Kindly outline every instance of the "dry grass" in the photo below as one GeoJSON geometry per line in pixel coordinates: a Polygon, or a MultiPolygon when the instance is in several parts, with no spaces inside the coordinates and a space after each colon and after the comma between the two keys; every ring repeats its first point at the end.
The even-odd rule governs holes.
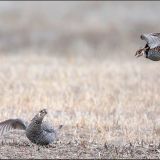
{"type": "Polygon", "coordinates": [[[47,108],[49,112],[47,119],[52,121],[55,126],[62,124],[64,125],[61,137],[61,143],[66,144],[75,141],[83,145],[91,146],[95,144],[102,147],[105,143],[116,144],[139,141],[143,140],[147,143],[152,142],[157,143],[159,139],[159,135],[156,133],[159,123],[158,125],[160,98],[159,92],[160,90],[160,80],[159,63],[151,61],[141,58],[132,60],[128,59],[124,60],[116,59],[111,59],[97,60],[93,58],[67,57],[58,57],[47,55],[42,55],[30,54],[28,50],[28,54],[18,55],[0,55],[0,96],[0,120],[19,117],[29,121],[32,118],[36,112],[43,108],[47,108]]]}

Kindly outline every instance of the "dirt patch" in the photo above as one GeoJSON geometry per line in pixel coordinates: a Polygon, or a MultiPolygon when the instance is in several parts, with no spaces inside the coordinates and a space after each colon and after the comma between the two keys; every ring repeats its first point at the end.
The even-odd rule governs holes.
{"type": "Polygon", "coordinates": [[[59,136],[59,140],[52,144],[48,146],[38,146],[34,144],[31,143],[26,137],[24,132],[22,131],[14,131],[7,134],[3,137],[0,140],[1,145],[0,146],[0,158],[4,159],[5,158],[17,158],[15,159],[24,158],[41,158],[45,159],[50,158],[102,158],[113,158],[111,159],[118,158],[151,158],[155,159],[160,158],[160,148],[159,144],[154,143],[150,142],[150,143],[142,141],[140,142],[136,141],[131,143],[132,142],[121,143],[115,142],[107,143],[109,142],[100,143],[94,142],[96,141],[89,142],[88,135],[80,134],[79,135],[80,138],[74,137],[74,134],[70,134],[67,130],[60,135],[59,136]]]}

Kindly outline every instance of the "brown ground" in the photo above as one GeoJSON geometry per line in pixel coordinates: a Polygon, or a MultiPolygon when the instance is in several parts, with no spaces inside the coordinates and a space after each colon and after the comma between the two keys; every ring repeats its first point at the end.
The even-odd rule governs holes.
{"type": "Polygon", "coordinates": [[[131,158],[138,159],[143,158],[155,159],[160,158],[160,148],[159,144],[151,143],[153,142],[147,143],[142,140],[143,141],[139,141],[124,143],[115,142],[107,143],[103,143],[89,142],[88,139],[89,137],[85,135],[87,131],[83,130],[82,129],[83,132],[80,137],[79,139],[74,138],[74,135],[69,133],[61,135],[59,140],[52,144],[46,147],[44,146],[38,146],[30,143],[26,137],[23,131],[15,132],[13,132],[7,135],[5,139],[1,140],[0,155],[1,159],[10,158],[14,159],[25,158],[32,158],[36,159],[41,158],[45,159],[56,158],[90,158],[94,159],[95,158],[100,158],[104,159],[109,158],[113,159],[118,158],[131,158]]]}

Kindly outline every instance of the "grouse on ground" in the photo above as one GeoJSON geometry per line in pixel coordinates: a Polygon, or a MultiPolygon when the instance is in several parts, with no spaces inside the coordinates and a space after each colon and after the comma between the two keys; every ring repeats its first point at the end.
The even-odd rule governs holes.
{"type": "Polygon", "coordinates": [[[62,128],[62,125],[60,125],[58,129],[55,130],[52,126],[45,122],[43,122],[43,119],[47,113],[46,109],[42,109],[44,110],[39,111],[39,113],[35,115],[35,117],[31,120],[30,124],[26,124],[23,120],[19,119],[9,119],[2,122],[0,122],[0,136],[1,136],[7,132],[11,130],[18,129],[26,130],[25,131],[25,133],[27,137],[31,142],[36,144],[39,145],[46,145],[50,144],[56,140],[57,136],[57,131],[62,128]]]}
{"type": "Polygon", "coordinates": [[[146,41],[147,43],[144,48],[137,50],[136,54],[134,55],[137,57],[144,56],[149,59],[155,61],[159,61],[160,59],[160,33],[151,33],[149,34],[142,34],[140,37],[141,39],[146,41]]]}

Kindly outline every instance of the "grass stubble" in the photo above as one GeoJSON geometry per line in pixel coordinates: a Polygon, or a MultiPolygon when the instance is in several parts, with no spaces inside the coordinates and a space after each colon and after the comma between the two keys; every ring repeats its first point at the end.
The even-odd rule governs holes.
{"type": "Polygon", "coordinates": [[[59,141],[47,148],[43,147],[39,149],[34,145],[29,142],[25,136],[23,131],[14,131],[1,138],[0,157],[3,158],[91,158],[159,158],[159,137],[160,131],[159,118],[160,108],[159,110],[160,100],[160,75],[158,63],[142,59],[107,59],[99,60],[94,58],[72,57],[59,57],[43,54],[39,55],[33,54],[28,54],[6,55],[0,54],[0,61],[0,118],[1,121],[9,118],[21,118],[28,121],[33,117],[36,112],[43,108],[47,108],[49,113],[46,120],[52,122],[55,127],[62,123],[64,126],[59,136],[59,141]]]}

